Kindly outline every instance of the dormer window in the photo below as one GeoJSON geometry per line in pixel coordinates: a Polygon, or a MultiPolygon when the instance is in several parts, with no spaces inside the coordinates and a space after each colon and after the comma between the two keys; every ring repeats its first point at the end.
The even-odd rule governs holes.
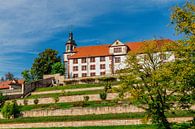
{"type": "Polygon", "coordinates": [[[118,53],[122,52],[122,48],[121,47],[119,48],[114,48],[114,53],[118,53]]]}

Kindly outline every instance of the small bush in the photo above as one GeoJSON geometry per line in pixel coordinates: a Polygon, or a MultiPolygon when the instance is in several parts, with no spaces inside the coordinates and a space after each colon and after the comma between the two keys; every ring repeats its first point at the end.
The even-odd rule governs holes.
{"type": "Polygon", "coordinates": [[[88,83],[94,83],[95,81],[95,79],[93,78],[85,78],[81,79],[81,82],[88,83]]]}
{"type": "Polygon", "coordinates": [[[53,98],[55,103],[59,102],[59,97],[57,96],[53,98]]]}
{"type": "Polygon", "coordinates": [[[85,96],[83,97],[84,99],[82,107],[83,106],[84,107],[88,105],[89,97],[90,96],[85,96]]]}
{"type": "Polygon", "coordinates": [[[24,105],[28,105],[28,100],[24,99],[23,102],[24,105]]]}
{"type": "Polygon", "coordinates": [[[106,82],[104,87],[104,91],[107,92],[111,92],[112,88],[112,86],[110,82],[106,82]]]}
{"type": "Polygon", "coordinates": [[[40,101],[36,98],[35,100],[34,98],[34,104],[36,104],[36,106],[39,102],[40,101]]]}
{"type": "Polygon", "coordinates": [[[4,94],[0,92],[0,107],[2,107],[4,103],[7,99],[7,97],[2,95],[4,94]]]}
{"type": "Polygon", "coordinates": [[[102,92],[101,94],[100,92],[100,96],[101,100],[106,100],[107,96],[107,93],[106,92],[102,92]]]}
{"type": "Polygon", "coordinates": [[[89,100],[89,96],[85,96],[83,97],[85,102],[88,102],[89,100]]]}
{"type": "Polygon", "coordinates": [[[16,102],[17,101],[12,101],[11,103],[10,101],[5,103],[4,104],[2,108],[1,112],[4,118],[11,119],[9,118],[14,118],[20,113],[19,108],[19,107],[16,102]]]}
{"type": "Polygon", "coordinates": [[[84,102],[83,101],[79,101],[72,104],[74,105],[72,106],[77,107],[84,107],[84,102]]]}

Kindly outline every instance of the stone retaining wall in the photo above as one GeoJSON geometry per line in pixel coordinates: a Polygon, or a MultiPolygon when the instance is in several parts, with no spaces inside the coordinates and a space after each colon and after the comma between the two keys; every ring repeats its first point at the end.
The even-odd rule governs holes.
{"type": "MultiPolygon", "coordinates": [[[[11,123],[5,124],[0,124],[0,128],[9,128],[7,129],[14,128],[33,128],[50,127],[73,127],[90,126],[109,126],[126,125],[132,125],[143,124],[142,121],[142,119],[121,119],[119,120],[100,120],[78,121],[60,122],[51,122],[33,123],[26,123],[10,124],[11,123]]],[[[180,123],[188,121],[194,119],[191,117],[181,117],[177,118],[168,118],[169,122],[175,122],[180,123]]],[[[148,124],[150,124],[149,122],[148,124]]]]}
{"type": "MultiPolygon", "coordinates": [[[[101,100],[99,94],[94,94],[90,95],[79,95],[69,96],[65,96],[59,97],[59,103],[66,102],[70,102],[83,101],[83,97],[85,96],[89,96],[89,101],[99,101],[101,100]]],[[[39,104],[46,104],[55,103],[55,102],[54,98],[49,97],[51,98],[40,98],[38,99],[39,101],[38,105],[39,104]]],[[[107,96],[107,100],[112,100],[116,98],[118,94],[116,93],[108,93],[107,96]]],[[[34,103],[34,99],[28,99],[28,105],[33,105],[34,103]]],[[[24,105],[24,100],[17,100],[18,105],[24,105]]]]}
{"type": "Polygon", "coordinates": [[[77,108],[64,109],[48,110],[38,110],[28,111],[22,112],[24,118],[25,117],[34,117],[51,116],[67,116],[84,115],[88,115],[92,114],[96,115],[101,114],[107,114],[111,113],[115,114],[120,113],[137,112],[144,112],[144,110],[131,105],[129,106],[120,106],[108,107],[104,107],[88,108],[81,108],[83,107],[77,108]]]}

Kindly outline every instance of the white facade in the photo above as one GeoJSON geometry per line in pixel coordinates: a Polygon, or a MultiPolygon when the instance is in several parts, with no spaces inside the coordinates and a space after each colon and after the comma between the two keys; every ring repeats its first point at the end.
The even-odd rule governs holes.
{"type": "MultiPolygon", "coordinates": [[[[75,53],[79,54],[79,49],[75,52],[69,52],[64,54],[64,58],[66,73],[66,78],[79,78],[84,77],[99,76],[110,75],[115,74],[117,70],[125,69],[126,67],[125,62],[127,55],[128,51],[131,51],[131,48],[126,44],[124,44],[118,40],[116,40],[113,44],[109,45],[107,50],[109,54],[107,55],[101,55],[101,51],[99,55],[100,56],[93,56],[93,55],[81,57],[76,58],[78,57],[71,58],[72,55],[73,57],[75,53]]],[[[166,52],[166,61],[173,61],[175,57],[174,56],[171,52],[166,52]]],[[[158,56],[160,61],[160,54],[162,53],[154,53],[154,55],[158,56]]],[[[141,54],[137,56],[139,58],[144,56],[144,54],[141,54]]],[[[143,61],[139,62],[141,63],[145,62],[143,61]]],[[[94,50],[89,50],[92,51],[94,50]]]]}

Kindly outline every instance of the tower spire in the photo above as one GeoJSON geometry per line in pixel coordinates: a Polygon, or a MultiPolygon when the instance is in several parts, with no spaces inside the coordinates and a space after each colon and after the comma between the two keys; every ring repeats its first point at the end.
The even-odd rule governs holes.
{"type": "Polygon", "coordinates": [[[69,36],[67,41],[66,44],[66,52],[72,52],[74,49],[74,47],[75,49],[77,45],[73,37],[73,33],[71,32],[69,32],[69,36]]]}

